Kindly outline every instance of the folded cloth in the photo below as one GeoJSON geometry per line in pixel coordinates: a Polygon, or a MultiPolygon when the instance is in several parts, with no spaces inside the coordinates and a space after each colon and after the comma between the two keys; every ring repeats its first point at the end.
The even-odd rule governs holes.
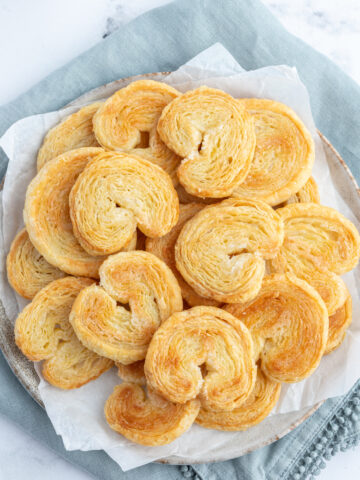
{"type": "MultiPolygon", "coordinates": [[[[146,13],[120,29],[96,46],[51,75],[14,101],[0,108],[0,136],[15,121],[26,116],[58,109],[88,90],[119,78],[142,73],[173,70],[215,42],[221,42],[244,68],[252,69],[267,65],[286,64],[296,66],[310,93],[313,114],[318,127],[330,140],[343,156],[356,178],[360,180],[360,119],[356,108],[360,101],[360,87],[330,61],[287,32],[258,0],[181,0],[146,13]]],[[[0,355],[0,413],[15,421],[32,435],[66,458],[99,478],[106,480],[117,479],[209,479],[239,478],[254,479],[300,479],[317,474],[331,455],[356,443],[360,437],[360,382],[346,395],[329,400],[304,423],[280,440],[268,446],[232,461],[209,465],[175,466],[152,464],[124,473],[104,452],[66,452],[45,413],[23,389],[0,355]]],[[[0,175],[6,172],[6,155],[0,155],[0,175]]]]}

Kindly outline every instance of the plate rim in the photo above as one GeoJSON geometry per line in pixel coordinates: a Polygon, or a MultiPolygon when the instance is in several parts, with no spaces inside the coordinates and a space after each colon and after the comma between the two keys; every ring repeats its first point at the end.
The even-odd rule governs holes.
{"type": "MultiPolygon", "coordinates": [[[[30,395],[41,407],[45,409],[38,390],[39,378],[34,367],[33,363],[26,359],[17,348],[15,343],[13,331],[5,326],[5,333],[0,329],[0,348],[10,368],[24,388],[30,395]]],[[[170,72],[155,72],[126,77],[113,81],[97,87],[86,92],[70,102],[59,110],[69,107],[92,102],[103,98],[102,92],[110,87],[116,90],[123,87],[136,80],[147,79],[163,80],[170,72]]],[[[306,408],[305,413],[299,418],[291,423],[280,432],[275,434],[266,440],[260,441],[256,447],[251,447],[242,452],[241,456],[256,450],[272,443],[283,437],[310,417],[325,402],[323,401],[306,408]]],[[[195,460],[184,457],[170,456],[164,459],[157,460],[158,463],[176,465],[195,464],[219,462],[229,460],[238,457],[231,454],[227,456],[222,453],[218,456],[212,451],[211,457],[201,458],[195,460]]],[[[345,171],[357,193],[360,200],[360,189],[351,171],[344,160],[339,153],[331,143],[322,133],[318,131],[319,136],[321,140],[331,151],[334,157],[345,171]]],[[[7,317],[1,299],[0,300],[0,317],[7,317]]],[[[0,189],[2,189],[4,178],[0,184],[0,189]]]]}

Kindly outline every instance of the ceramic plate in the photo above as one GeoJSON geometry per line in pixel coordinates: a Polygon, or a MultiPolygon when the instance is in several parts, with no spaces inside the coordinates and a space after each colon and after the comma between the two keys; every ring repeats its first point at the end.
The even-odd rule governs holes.
{"type": "MultiPolygon", "coordinates": [[[[231,458],[240,456],[269,444],[284,436],[309,417],[321,404],[295,412],[268,417],[260,424],[242,433],[242,440],[238,445],[237,454],[231,458]]],[[[38,378],[32,363],[27,360],[16,347],[14,340],[13,326],[7,317],[0,300],[0,347],[12,370],[24,387],[39,404],[43,406],[38,389],[38,378]]],[[[329,142],[320,133],[325,153],[336,189],[360,221],[360,191],[353,176],[343,160],[329,142]]],[[[148,78],[160,81],[164,79],[167,73],[151,73],[145,75],[135,76],[115,81],[92,90],[70,103],[69,106],[76,106],[108,97],[117,90],[127,85],[134,80],[148,78]]],[[[173,464],[202,463],[230,460],[225,450],[220,450],[208,451],[195,461],[179,456],[169,457],[162,462],[173,464]]]]}

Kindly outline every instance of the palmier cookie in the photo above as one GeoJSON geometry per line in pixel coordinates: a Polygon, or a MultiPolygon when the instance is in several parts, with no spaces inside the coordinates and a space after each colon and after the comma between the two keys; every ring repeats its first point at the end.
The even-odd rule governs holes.
{"type": "Polygon", "coordinates": [[[75,235],[84,249],[90,254],[97,255],[111,254],[117,252],[126,246],[134,235],[137,227],[147,236],[152,238],[162,236],[169,232],[178,220],[179,210],[179,201],[169,175],[156,165],[135,155],[118,152],[106,152],[91,161],[79,176],[73,187],[69,198],[70,206],[70,213],[75,235]]]}
{"type": "Polygon", "coordinates": [[[59,124],[53,128],[47,133],[39,150],[37,158],[37,169],[40,170],[45,163],[61,154],[71,150],[83,147],[98,147],[100,146],[95,137],[93,130],[92,120],[95,113],[102,104],[102,102],[97,102],[86,106],[74,113],[70,115],[59,124]]]}
{"type": "Polygon", "coordinates": [[[228,303],[244,302],[255,297],[259,290],[265,271],[265,259],[273,258],[277,253],[283,241],[283,222],[279,216],[267,203],[244,199],[227,199],[215,205],[207,206],[185,224],[177,240],[175,250],[176,266],[187,283],[201,296],[228,303]]]}
{"type": "Polygon", "coordinates": [[[261,200],[271,205],[276,205],[286,200],[292,195],[299,191],[310,177],[315,157],[314,143],[310,133],[295,112],[284,104],[270,100],[250,98],[238,100],[251,115],[255,123],[256,143],[255,154],[248,174],[244,181],[236,187],[232,195],[238,197],[243,197],[261,200]]]}
{"type": "Polygon", "coordinates": [[[328,309],[329,316],[333,314],[344,304],[348,294],[345,284],[338,275],[344,274],[355,267],[360,255],[360,236],[354,225],[341,214],[332,208],[312,203],[296,203],[276,210],[284,221],[285,231],[285,239],[278,255],[270,261],[270,266],[273,272],[282,272],[291,271],[311,284],[321,295],[328,309]]]}
{"type": "Polygon", "coordinates": [[[267,376],[275,381],[292,383],[300,381],[312,374],[319,364],[327,345],[329,320],[326,307],[319,294],[307,283],[291,274],[265,276],[261,289],[256,298],[249,302],[242,304],[232,304],[225,307],[225,309],[245,324],[251,333],[255,348],[255,359],[261,361],[261,368],[267,376]]]}
{"type": "Polygon", "coordinates": [[[115,364],[118,370],[118,376],[125,382],[133,383],[141,385],[146,385],[146,380],[144,372],[144,362],[145,361],[141,360],[136,362],[126,365],[119,363],[119,362],[115,364]]]}
{"type": "Polygon", "coordinates": [[[296,193],[287,199],[282,206],[284,206],[293,203],[320,203],[320,197],[318,187],[316,182],[314,178],[310,177],[303,187],[296,193]]]}
{"type": "Polygon", "coordinates": [[[45,379],[54,386],[64,389],[75,389],[98,377],[112,366],[112,361],[101,357],[85,348],[77,338],[69,322],[69,316],[73,302],[80,291],[92,283],[90,279],[71,277],[66,277],[52,282],[42,289],[34,298],[30,304],[25,307],[18,317],[15,324],[15,340],[17,345],[26,357],[33,361],[44,361],[42,365],[42,373],[45,379]]]}
{"type": "Polygon", "coordinates": [[[99,268],[104,258],[90,256],[80,245],[73,234],[69,211],[69,193],[76,179],[89,160],[95,157],[104,150],[90,147],[74,150],[64,153],[46,164],[38,173],[29,185],[26,194],[24,213],[24,221],[31,241],[35,247],[48,262],[69,274],[97,278],[99,268]]]}
{"type": "Polygon", "coordinates": [[[176,185],[177,181],[176,170],[180,161],[179,157],[162,142],[156,129],[159,117],[164,107],[179,95],[179,92],[172,87],[160,82],[149,80],[139,80],[116,92],[109,98],[97,112],[93,119],[94,131],[99,143],[107,149],[117,151],[124,151],[133,153],[163,168],[171,177],[176,185]]]}
{"type": "Polygon", "coordinates": [[[11,245],[9,253],[7,257],[7,273],[9,282],[16,292],[25,298],[32,299],[41,289],[54,280],[64,277],[65,273],[48,263],[42,255],[35,249],[30,240],[26,230],[22,229],[15,237],[11,245]]]}
{"type": "Polygon", "coordinates": [[[179,219],[177,223],[168,234],[160,238],[146,240],[146,251],[147,251],[155,255],[165,262],[171,269],[180,285],[183,298],[190,306],[207,305],[217,306],[220,304],[215,300],[205,298],[197,294],[191,286],[187,284],[177,269],[175,261],[175,244],[180,233],[185,223],[197,213],[204,208],[204,205],[197,203],[191,203],[186,205],[180,205],[180,210],[179,219]]]}
{"type": "Polygon", "coordinates": [[[270,379],[258,368],[255,386],[247,400],[239,407],[231,411],[225,412],[214,412],[205,408],[201,408],[195,422],[203,427],[213,429],[225,431],[236,431],[245,430],[258,424],[266,418],[272,410],[279,399],[281,388],[281,383],[275,381],[270,379]]]}
{"type": "Polygon", "coordinates": [[[163,142],[172,150],[183,159],[177,171],[178,178],[180,182],[190,194],[200,197],[222,198],[229,196],[240,183],[244,181],[249,171],[254,154],[255,144],[255,134],[253,120],[242,105],[232,97],[224,92],[216,89],[205,87],[201,87],[184,94],[172,101],[163,111],[159,120],[157,129],[163,142]]]}
{"type": "Polygon", "coordinates": [[[149,387],[147,390],[147,397],[141,386],[131,383],[124,383],[115,387],[114,391],[108,399],[105,405],[105,417],[110,427],[130,440],[141,445],[152,446],[157,446],[169,444],[191,427],[198,414],[200,406],[200,402],[197,399],[191,400],[184,404],[173,403],[166,400],[154,392],[149,387]]]}
{"type": "Polygon", "coordinates": [[[240,406],[250,395],[255,383],[256,373],[253,344],[250,333],[243,323],[227,312],[216,307],[200,306],[173,315],[159,327],[152,338],[145,361],[145,373],[148,384],[160,394],[170,401],[183,404],[194,398],[199,398],[203,407],[213,411],[232,410],[240,406]]]}
{"type": "Polygon", "coordinates": [[[111,256],[103,263],[100,269],[100,286],[93,285],[83,290],[76,299],[70,317],[71,323],[78,337],[83,344],[100,355],[105,356],[126,365],[145,358],[147,348],[152,336],[161,323],[173,313],[182,310],[182,300],[180,288],[173,274],[166,264],[150,253],[140,251],[124,252],[111,256]],[[129,304],[130,311],[123,306],[117,306],[117,302],[124,304],[129,304]]]}
{"type": "Polygon", "coordinates": [[[334,314],[329,317],[329,331],[327,345],[325,350],[325,354],[331,353],[331,352],[339,347],[344,339],[346,334],[347,329],[351,323],[352,319],[352,299],[349,293],[345,302],[334,314]]]}

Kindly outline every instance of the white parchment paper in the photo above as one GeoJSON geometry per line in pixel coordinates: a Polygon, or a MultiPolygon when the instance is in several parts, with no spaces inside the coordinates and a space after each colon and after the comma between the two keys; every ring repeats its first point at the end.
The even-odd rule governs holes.
{"type": "MultiPolygon", "coordinates": [[[[96,380],[75,391],[62,391],[51,386],[41,378],[40,368],[36,367],[40,377],[39,390],[49,416],[58,434],[62,436],[65,447],[69,450],[79,449],[83,450],[104,449],[123,469],[127,470],[170,455],[181,455],[196,460],[197,456],[207,451],[233,451],[236,444],[243,441],[244,432],[222,432],[204,429],[195,425],[184,435],[168,446],[160,447],[145,447],[134,444],[112,431],[106,424],[103,413],[104,403],[119,380],[114,368],[96,380]]],[[[250,97],[269,98],[283,102],[295,110],[312,133],[316,146],[316,159],[313,174],[319,186],[322,204],[336,208],[360,227],[353,214],[334,187],[324,153],[312,118],[308,93],[298,76],[295,68],[284,66],[265,67],[254,71],[246,72],[220,44],[215,44],[167,77],[166,82],[183,91],[204,85],[222,89],[236,97],[250,97]]],[[[36,173],[36,157],[37,151],[47,130],[78,108],[71,107],[60,111],[26,118],[15,123],[0,140],[0,144],[10,159],[1,200],[2,226],[0,234],[0,296],[10,320],[14,320],[19,312],[27,302],[13,292],[7,281],[5,264],[6,256],[13,238],[23,225],[22,213],[27,185],[36,173]]],[[[353,298],[353,322],[341,347],[333,353],[323,358],[319,367],[311,377],[301,383],[283,386],[281,397],[272,415],[299,410],[325,399],[345,393],[360,376],[360,314],[359,292],[360,282],[356,282],[355,276],[353,271],[344,277],[353,298]]]]}

